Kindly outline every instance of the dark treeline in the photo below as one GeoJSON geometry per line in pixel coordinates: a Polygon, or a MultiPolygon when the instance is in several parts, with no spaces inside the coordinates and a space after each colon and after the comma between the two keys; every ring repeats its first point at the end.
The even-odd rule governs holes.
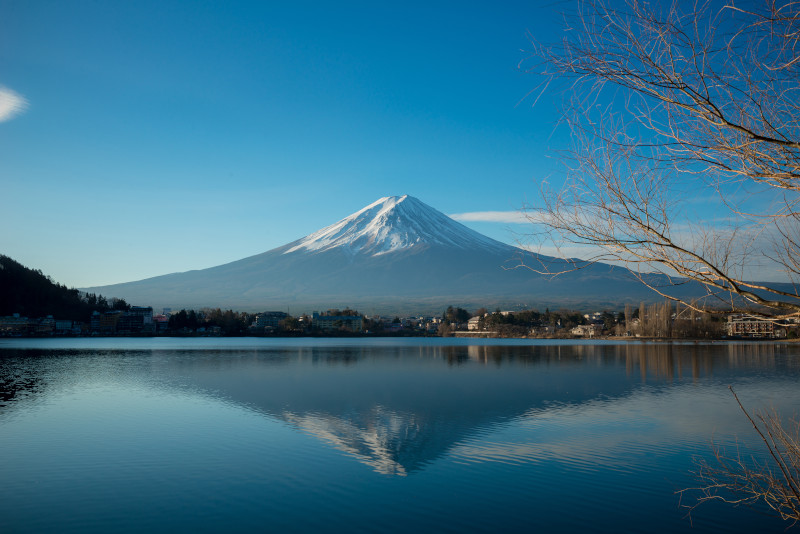
{"type": "MultiPolygon", "coordinates": [[[[200,310],[189,310],[183,309],[171,315],[168,324],[168,333],[179,335],[211,335],[234,336],[254,335],[258,336],[269,335],[289,336],[302,335],[317,335],[323,333],[314,329],[310,317],[306,315],[295,317],[288,315],[279,320],[276,326],[271,326],[267,329],[256,327],[256,320],[258,313],[237,312],[232,310],[223,311],[219,308],[204,308],[200,310]]],[[[351,317],[362,317],[358,311],[347,308],[343,310],[335,309],[328,310],[321,315],[351,317]]],[[[363,330],[373,332],[381,332],[381,323],[363,318],[363,330]]],[[[325,330],[325,335],[353,335],[353,332],[344,326],[334,330],[325,330]]]]}
{"type": "Polygon", "coordinates": [[[7,316],[16,313],[29,317],[41,317],[49,315],[56,317],[75,321],[88,322],[93,311],[121,310],[126,312],[131,306],[122,299],[107,299],[101,295],[87,294],[55,282],[39,270],[30,269],[4,255],[0,255],[0,316],[7,316]]]}
{"type": "MultiPolygon", "coordinates": [[[[726,317],[701,312],[689,306],[677,305],[666,301],[661,303],[646,304],[642,303],[636,309],[628,304],[622,312],[605,311],[588,315],[575,310],[541,311],[534,310],[489,312],[483,307],[470,314],[462,308],[448,307],[443,314],[438,333],[443,336],[452,335],[459,329],[463,331],[466,321],[478,319],[477,325],[470,326],[471,331],[488,333],[502,337],[517,337],[534,336],[557,337],[582,336],[586,333],[572,333],[576,326],[591,325],[596,329],[592,335],[619,336],[655,338],[720,338],[726,335],[726,317]]],[[[788,329],[788,337],[797,337],[796,329],[788,329]]]]}
{"type": "MultiPolygon", "coordinates": [[[[451,335],[454,328],[461,328],[471,318],[479,317],[478,331],[489,331],[504,337],[519,337],[528,335],[537,328],[550,327],[551,331],[568,329],[588,322],[582,313],[572,310],[561,310],[552,312],[547,308],[544,313],[536,310],[529,310],[509,312],[501,312],[499,309],[490,314],[486,308],[481,308],[472,313],[462,308],[449,306],[442,315],[442,324],[438,331],[440,335],[451,335]]],[[[617,318],[613,313],[604,312],[602,316],[603,322],[609,329],[615,326],[617,318]]]]}
{"type": "Polygon", "coordinates": [[[483,318],[483,324],[487,329],[495,331],[504,336],[526,335],[532,328],[541,327],[547,327],[563,329],[568,329],[578,325],[586,324],[587,320],[580,312],[567,310],[551,312],[548,308],[544,313],[533,310],[522,311],[504,314],[497,311],[483,318]]]}
{"type": "Polygon", "coordinates": [[[196,331],[201,328],[210,329],[218,327],[223,335],[229,336],[244,335],[252,322],[254,315],[244,312],[236,312],[232,310],[223,311],[219,308],[205,309],[199,311],[183,309],[169,317],[169,329],[176,332],[185,331],[196,331]]]}

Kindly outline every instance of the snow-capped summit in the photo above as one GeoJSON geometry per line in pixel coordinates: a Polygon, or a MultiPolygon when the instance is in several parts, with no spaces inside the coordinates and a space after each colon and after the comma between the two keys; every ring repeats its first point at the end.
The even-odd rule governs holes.
{"type": "Polygon", "coordinates": [[[319,252],[335,248],[354,254],[358,253],[373,256],[399,251],[422,245],[442,245],[461,249],[488,248],[494,251],[508,251],[510,247],[476,232],[411,196],[398,196],[384,197],[337,222],[291,244],[284,254],[301,251],[319,252]]]}

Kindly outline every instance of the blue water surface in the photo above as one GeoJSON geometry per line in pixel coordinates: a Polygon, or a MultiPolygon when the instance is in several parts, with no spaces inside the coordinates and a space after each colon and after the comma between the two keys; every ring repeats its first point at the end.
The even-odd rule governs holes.
{"type": "Polygon", "coordinates": [[[680,500],[676,491],[695,486],[693,457],[711,458],[712,442],[731,451],[737,446],[763,458],[759,442],[728,390],[730,384],[750,409],[774,408],[788,417],[800,408],[800,347],[783,343],[634,343],[450,339],[108,339],[0,340],[0,532],[399,532],[422,531],[453,532],[783,532],[787,525],[754,509],[709,502],[689,512],[691,492],[680,500]]]}

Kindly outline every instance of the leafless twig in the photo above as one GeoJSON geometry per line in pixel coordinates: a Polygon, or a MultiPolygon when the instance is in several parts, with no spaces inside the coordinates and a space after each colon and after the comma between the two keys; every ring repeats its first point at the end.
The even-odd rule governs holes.
{"type": "Polygon", "coordinates": [[[785,424],[775,411],[749,413],[742,404],[737,394],[730,388],[739,407],[765,446],[768,460],[759,460],[752,456],[744,456],[738,446],[735,454],[731,455],[714,444],[713,448],[715,461],[711,463],[702,458],[695,459],[695,476],[701,486],[678,491],[682,499],[694,494],[697,500],[689,506],[690,512],[697,506],[707,501],[720,501],[735,505],[749,505],[764,504],[778,516],[794,525],[800,520],[800,423],[796,420],[785,424]]]}
{"type": "Polygon", "coordinates": [[[547,80],[558,79],[569,83],[565,114],[576,148],[568,154],[569,176],[561,188],[543,187],[543,205],[529,207],[530,220],[541,230],[534,235],[544,243],[589,245],[597,254],[559,270],[533,265],[533,270],[554,274],[599,261],[622,263],[659,294],[691,307],[693,303],[668,285],[654,283],[650,273],[661,273],[678,285],[690,280],[704,285],[709,296],[734,309],[776,318],[800,317],[800,292],[789,284],[753,283],[753,270],[761,264],[777,266],[790,281],[800,281],[800,29],[800,1],[769,1],[750,11],[728,4],[676,2],[662,9],[659,3],[629,0],[622,6],[600,0],[582,2],[562,42],[552,47],[536,43],[522,68],[547,80]],[[701,192],[711,192],[728,211],[726,221],[709,220],[703,207],[689,209],[701,192]]]}

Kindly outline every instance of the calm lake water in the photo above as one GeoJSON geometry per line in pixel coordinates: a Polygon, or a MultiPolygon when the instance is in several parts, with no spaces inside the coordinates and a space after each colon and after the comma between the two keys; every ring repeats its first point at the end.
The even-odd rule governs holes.
{"type": "Polygon", "coordinates": [[[711,344],[591,343],[560,341],[428,339],[329,340],[317,339],[63,339],[0,341],[0,532],[218,532],[222,531],[369,532],[784,532],[786,525],[755,510],[718,504],[701,505],[689,520],[674,491],[692,486],[692,456],[710,456],[711,444],[760,448],[727,388],[731,384],[750,409],[774,407],[790,416],[800,409],[800,346],[788,344],[715,343],[711,344]]]}

